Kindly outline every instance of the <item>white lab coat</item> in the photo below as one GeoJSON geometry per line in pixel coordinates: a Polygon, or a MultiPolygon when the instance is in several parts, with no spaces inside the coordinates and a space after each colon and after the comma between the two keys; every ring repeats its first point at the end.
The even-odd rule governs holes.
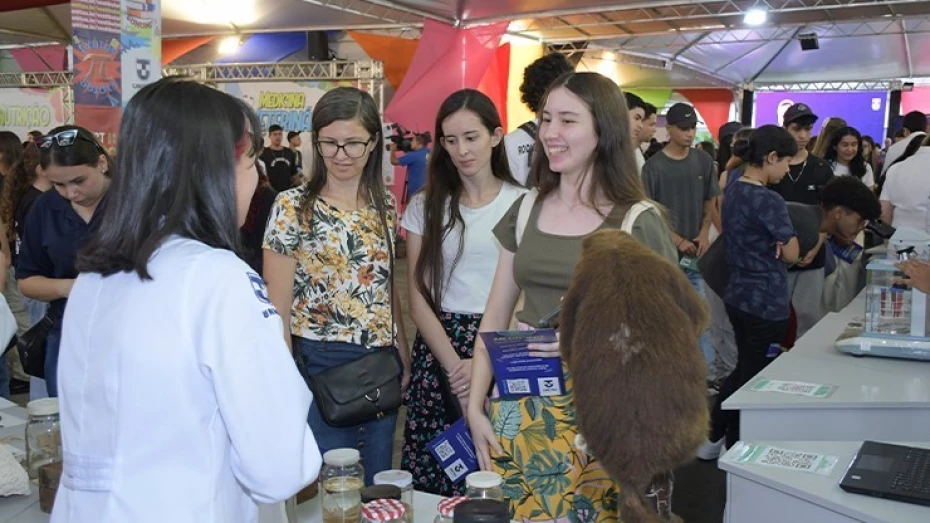
{"type": "Polygon", "coordinates": [[[272,307],[262,280],[232,253],[175,237],[166,242],[148,264],[153,280],[142,282],[134,272],[106,276],[82,274],[74,285],[64,319],[59,372],[64,471],[51,519],[53,523],[110,522],[233,523],[258,521],[256,502],[271,503],[286,499],[317,478],[322,459],[306,419],[312,398],[285,346],[281,320],[272,307]]]}

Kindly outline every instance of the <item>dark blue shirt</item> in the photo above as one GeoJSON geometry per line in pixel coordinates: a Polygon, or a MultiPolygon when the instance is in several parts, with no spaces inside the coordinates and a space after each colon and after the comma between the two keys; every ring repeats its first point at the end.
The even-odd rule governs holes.
{"type": "Polygon", "coordinates": [[[424,146],[417,150],[408,152],[398,158],[400,165],[407,167],[407,193],[408,197],[413,194],[425,185],[429,150],[424,146]]]}
{"type": "MultiPolygon", "coordinates": [[[[92,219],[90,224],[86,223],[74,210],[70,202],[59,194],[57,190],[53,189],[46,192],[35,201],[25,220],[16,270],[16,277],[21,280],[33,276],[40,276],[56,279],[75,279],[78,274],[75,268],[76,255],[96,220],[92,219]]],[[[54,329],[59,331],[67,299],[59,299],[51,302],[47,313],[54,322],[54,329]]],[[[101,215],[103,201],[94,212],[94,219],[101,215]]]]}
{"type": "Polygon", "coordinates": [[[776,242],[787,244],[795,235],[784,199],[777,193],[759,185],[734,181],[726,187],[722,211],[722,224],[730,273],[729,283],[724,298],[725,303],[747,313],[772,321],[783,320],[789,318],[789,304],[786,263],[776,257],[776,242]]]}

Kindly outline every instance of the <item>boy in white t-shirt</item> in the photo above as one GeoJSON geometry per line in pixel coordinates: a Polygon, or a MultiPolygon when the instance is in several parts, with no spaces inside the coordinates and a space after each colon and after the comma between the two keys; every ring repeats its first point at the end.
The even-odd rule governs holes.
{"type": "MultiPolygon", "coordinates": [[[[520,87],[521,99],[533,113],[539,113],[540,105],[543,96],[553,82],[562,75],[573,71],[574,67],[562,53],[551,53],[538,59],[525,68],[523,81],[520,87]]],[[[504,138],[504,143],[511,172],[514,178],[523,185],[530,185],[527,180],[538,126],[538,118],[523,124],[517,129],[507,134],[504,138]]]]}

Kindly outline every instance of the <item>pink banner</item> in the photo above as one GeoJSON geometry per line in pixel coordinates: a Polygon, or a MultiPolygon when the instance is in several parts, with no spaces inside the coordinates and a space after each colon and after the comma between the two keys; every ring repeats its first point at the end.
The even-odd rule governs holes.
{"type": "Polygon", "coordinates": [[[508,26],[507,22],[465,29],[457,29],[448,25],[428,19],[424,23],[424,29],[416,53],[400,87],[395,94],[385,112],[386,120],[417,131],[432,131],[439,106],[448,95],[462,88],[477,88],[497,50],[502,36],[508,26]]]}
{"type": "Polygon", "coordinates": [[[9,49],[10,53],[22,71],[27,72],[54,71],[61,71],[66,69],[67,65],[66,47],[62,45],[54,45],[56,46],[32,47],[9,49]]]}
{"type": "MultiPolygon", "coordinates": [[[[465,29],[459,29],[426,18],[418,47],[408,70],[385,112],[385,122],[400,123],[403,127],[419,132],[428,131],[433,132],[437,112],[443,100],[455,91],[465,88],[477,88],[496,53],[503,35],[509,23],[505,22],[465,29]]],[[[404,183],[395,183],[392,189],[399,202],[404,183]]],[[[399,172],[395,179],[404,180],[403,173],[399,172]]],[[[434,143],[431,147],[439,146],[434,143]]]]}

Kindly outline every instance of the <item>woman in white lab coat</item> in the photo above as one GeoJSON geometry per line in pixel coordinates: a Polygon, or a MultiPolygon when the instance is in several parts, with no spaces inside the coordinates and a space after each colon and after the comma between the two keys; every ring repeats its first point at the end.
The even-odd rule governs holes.
{"type": "Polygon", "coordinates": [[[247,106],[224,93],[186,79],[166,78],[141,90],[128,104],[121,123],[118,163],[102,219],[76,261],[79,272],[65,313],[59,369],[64,469],[52,516],[52,523],[107,522],[237,523],[258,521],[256,502],[271,503],[287,499],[317,477],[322,459],[306,419],[312,399],[280,334],[283,327],[260,278],[233,253],[257,181],[255,151],[261,138],[257,118],[247,106]]]}

